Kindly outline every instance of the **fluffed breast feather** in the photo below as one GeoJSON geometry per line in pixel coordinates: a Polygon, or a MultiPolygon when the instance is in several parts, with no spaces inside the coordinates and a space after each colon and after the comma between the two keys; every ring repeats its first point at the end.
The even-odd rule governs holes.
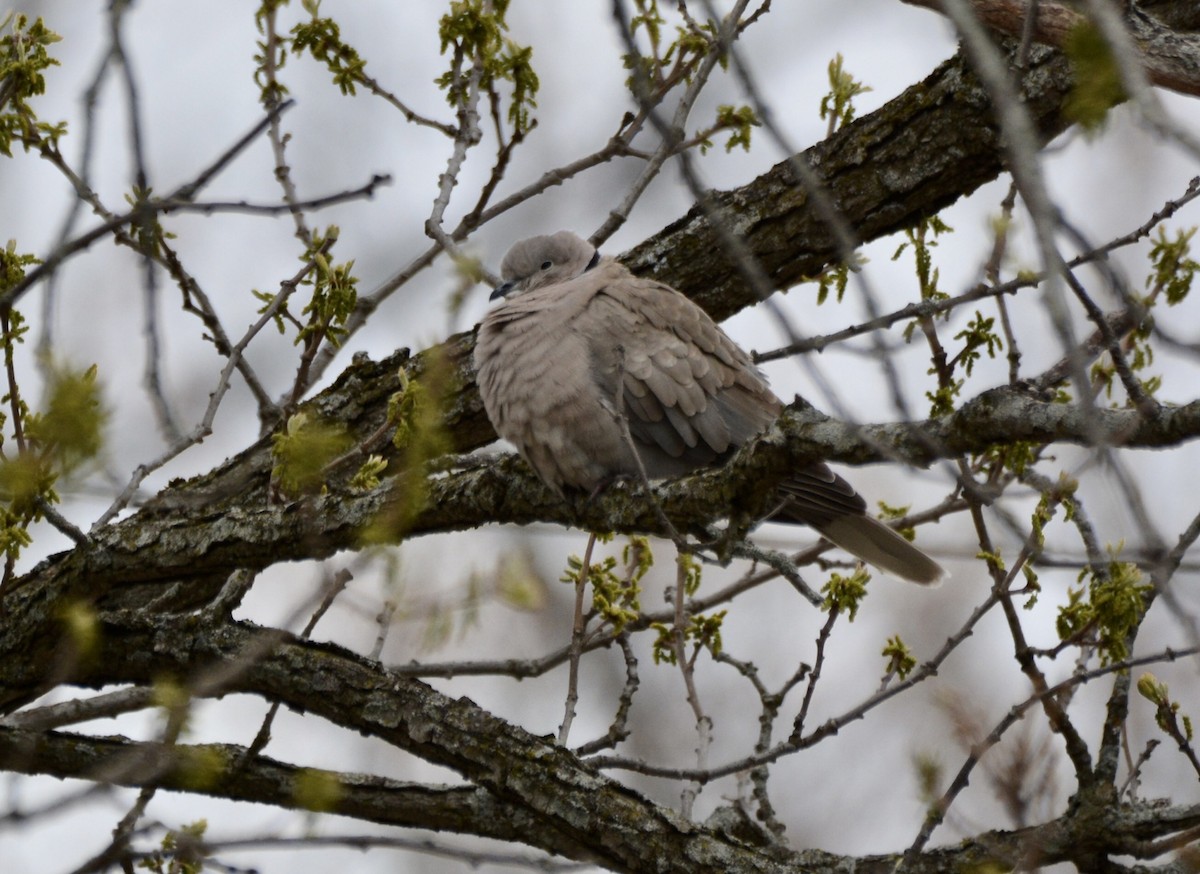
{"type": "Polygon", "coordinates": [[[634,279],[618,265],[612,265],[620,272],[615,283],[600,273],[597,291],[580,317],[587,330],[595,379],[615,398],[617,394],[616,378],[621,375],[623,401],[631,435],[638,443],[642,461],[651,477],[676,475],[713,462],[766,428],[777,417],[781,406],[744,352],[731,341],[704,312],[675,290],[650,280],[634,279]]]}
{"type": "MultiPolygon", "coordinates": [[[[593,245],[566,231],[522,241],[514,246],[502,264],[503,283],[495,292],[507,298],[485,317],[477,337],[475,360],[483,403],[498,434],[512,442],[545,484],[562,494],[567,487],[594,491],[618,476],[637,476],[643,472],[652,479],[682,475],[718,462],[771,426],[783,407],[749,357],[694,303],[667,285],[636,277],[616,261],[599,258],[593,245]]],[[[885,525],[865,514],[866,502],[825,464],[815,463],[794,471],[779,487],[780,504],[773,518],[808,524],[858,557],[907,579],[928,585],[940,581],[946,573],[938,564],[885,525]]]]}

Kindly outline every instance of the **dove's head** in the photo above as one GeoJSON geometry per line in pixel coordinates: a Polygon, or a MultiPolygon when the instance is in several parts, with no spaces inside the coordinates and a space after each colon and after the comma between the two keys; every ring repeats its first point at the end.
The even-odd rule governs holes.
{"type": "Polygon", "coordinates": [[[554,234],[533,237],[514,244],[504,258],[501,267],[503,283],[494,290],[491,298],[504,297],[571,280],[581,275],[599,262],[599,252],[592,244],[568,231],[560,231],[554,234]]]}

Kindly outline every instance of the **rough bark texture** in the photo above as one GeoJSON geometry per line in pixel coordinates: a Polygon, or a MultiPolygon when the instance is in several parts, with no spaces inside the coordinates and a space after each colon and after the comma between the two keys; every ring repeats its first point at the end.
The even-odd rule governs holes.
{"type": "MultiPolygon", "coordinates": [[[[814,169],[834,205],[863,242],[908,228],[997,177],[1004,170],[999,138],[986,92],[958,54],[875,113],[862,117],[799,156],[814,169]]],[[[721,221],[741,237],[776,289],[785,289],[819,274],[837,260],[837,248],[828,226],[796,180],[790,163],[785,160],[743,188],[713,194],[713,205],[721,221]]],[[[634,273],[650,275],[684,291],[719,321],[758,300],[755,293],[724,249],[705,208],[698,206],[622,258],[634,273]]],[[[1035,50],[1021,80],[1025,104],[1038,131],[1048,140],[1068,127],[1060,105],[1069,83],[1069,66],[1061,54],[1035,50]]]]}
{"type": "MultiPolygon", "coordinates": [[[[494,717],[465,698],[450,699],[417,680],[401,677],[348,652],[218,617],[147,617],[131,611],[106,617],[91,663],[103,668],[78,672],[77,683],[150,682],[208,674],[212,665],[231,666],[218,684],[197,694],[244,692],[281,702],[295,710],[314,714],[456,770],[479,788],[425,787],[326,772],[328,790],[306,806],[380,822],[462,832],[515,841],[619,871],[692,872],[834,872],[848,869],[885,874],[894,871],[898,856],[847,857],[813,850],[791,852],[776,846],[757,846],[712,826],[692,823],[593,770],[563,748],[494,717]]],[[[315,775],[230,746],[159,746],[53,732],[43,734],[0,727],[0,767],[24,773],[103,780],[122,785],[152,785],[303,809],[306,796],[298,787],[315,775]]],[[[938,872],[1078,860],[1081,853],[1133,854],[1155,836],[1200,825],[1200,806],[1137,805],[1114,808],[1106,796],[1080,797],[1066,816],[1025,830],[988,832],[956,846],[929,851],[906,861],[906,872],[938,872]]]]}
{"type": "MultiPolygon", "coordinates": [[[[1200,95],[1200,34],[1195,33],[1200,14],[1193,2],[1143,0],[1143,2],[1122,3],[1123,21],[1133,42],[1137,45],[1141,67],[1150,83],[1190,95],[1200,95]]],[[[1032,29],[1032,38],[1045,45],[1063,49],[1074,31],[1088,22],[1085,4],[1043,1],[1037,4],[1037,16],[1032,29]]],[[[1024,33],[1030,5],[1024,0],[971,0],[970,6],[979,21],[997,32],[1020,38],[1024,33]]],[[[936,10],[942,10],[944,0],[903,0],[908,3],[936,10]]]]}

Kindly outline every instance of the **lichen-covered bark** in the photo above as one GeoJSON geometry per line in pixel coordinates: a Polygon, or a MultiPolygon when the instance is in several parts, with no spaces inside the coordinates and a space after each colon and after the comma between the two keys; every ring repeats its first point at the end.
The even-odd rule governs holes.
{"type": "MultiPolygon", "coordinates": [[[[1190,95],[1200,95],[1200,35],[1195,32],[1200,21],[1200,10],[1192,0],[1137,0],[1121,4],[1122,20],[1131,40],[1138,48],[1138,62],[1148,80],[1156,85],[1190,95]]],[[[996,32],[1019,38],[1028,30],[1032,39],[1044,45],[1062,48],[1066,46],[1075,30],[1088,22],[1087,8],[1073,2],[1040,2],[1035,6],[1023,0],[970,0],[970,8],[979,21],[996,32]],[[1033,9],[1037,11],[1031,27],[1028,20],[1033,9]]],[[[941,11],[943,0],[903,0],[911,4],[941,11]]]]}
{"type": "MultiPolygon", "coordinates": [[[[107,667],[78,675],[80,683],[153,682],[169,677],[213,676],[216,666],[222,679],[197,694],[250,693],[328,719],[349,730],[375,737],[460,773],[479,789],[415,786],[336,773],[320,809],[380,822],[479,834],[529,845],[619,871],[726,872],[893,872],[898,858],[893,856],[847,857],[819,851],[795,851],[747,844],[711,827],[690,822],[588,767],[565,749],[492,716],[467,699],[450,699],[419,681],[390,673],[379,665],[332,646],[300,641],[289,635],[210,617],[148,617],[131,611],[106,617],[93,663],[107,667]]],[[[152,785],[292,807],[299,806],[298,769],[224,745],[166,747],[108,739],[0,728],[0,767],[18,772],[94,779],[102,775],[120,785],[152,785]]],[[[951,847],[930,850],[907,861],[904,870],[913,874],[1014,866],[1022,861],[1049,864],[1094,855],[1132,853],[1143,843],[1200,824],[1200,806],[1112,806],[1106,798],[1081,797],[1061,819],[1016,832],[992,831],[951,847]]]]}
{"type": "MultiPolygon", "coordinates": [[[[986,92],[967,67],[960,53],[876,112],[861,118],[800,155],[815,170],[832,202],[861,241],[869,241],[908,228],[997,177],[1004,169],[999,137],[986,92]]],[[[821,272],[837,260],[837,249],[830,230],[803,187],[798,185],[789,162],[783,161],[745,187],[713,195],[720,220],[736,232],[777,289],[785,289],[821,272]]],[[[755,293],[725,251],[704,207],[699,206],[624,256],[633,272],[649,274],[685,292],[719,320],[758,301],[755,293]]],[[[1068,64],[1061,55],[1044,49],[1031,52],[1030,63],[1020,80],[1025,104],[1039,133],[1048,140],[1067,128],[1061,105],[1070,83],[1068,64]]]]}
{"type": "Polygon", "coordinates": [[[369,493],[336,492],[292,503],[185,507],[136,516],[99,533],[90,547],[52,558],[21,580],[4,599],[6,616],[23,620],[0,623],[0,653],[4,659],[0,706],[28,697],[47,681],[46,662],[51,660],[58,635],[44,633],[48,622],[53,628],[58,605],[71,600],[89,600],[104,608],[137,607],[162,597],[161,608],[196,607],[215,595],[227,575],[236,568],[262,569],[278,562],[322,557],[361,545],[364,531],[393,543],[418,534],[467,529],[495,521],[514,523],[551,522],[589,530],[663,533],[659,507],[679,531],[703,536],[707,526],[736,510],[753,517],[775,485],[800,465],[820,458],[855,464],[898,460],[919,465],[1012,442],[1104,444],[1151,448],[1171,446],[1200,436],[1200,402],[1163,409],[1152,418],[1134,410],[1082,410],[1077,406],[1049,402],[1020,390],[1002,388],[983,394],[949,417],[923,423],[856,426],[830,419],[810,409],[792,410],[770,431],[722,468],[656,486],[652,497],[633,483],[592,498],[582,495],[565,502],[550,492],[514,457],[427,480],[427,498],[415,515],[409,512],[410,497],[386,484],[369,493]]]}

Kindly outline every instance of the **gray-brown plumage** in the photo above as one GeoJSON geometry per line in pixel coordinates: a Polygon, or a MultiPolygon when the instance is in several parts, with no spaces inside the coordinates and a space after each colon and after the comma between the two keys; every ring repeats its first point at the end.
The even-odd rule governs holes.
{"type": "MultiPolygon", "coordinates": [[[[482,400],[496,432],[513,444],[546,484],[560,493],[571,487],[591,491],[621,475],[638,476],[641,469],[651,479],[682,475],[717,462],[770,426],[783,407],[748,357],[697,305],[667,285],[633,276],[620,262],[600,257],[593,246],[568,231],[517,242],[501,263],[504,281],[492,297],[507,297],[481,323],[474,355],[482,400]]],[[[945,576],[943,568],[888,527],[865,514],[865,502],[847,482],[821,463],[800,470],[779,488],[785,500],[775,518],[807,524],[852,554],[886,571],[920,584],[934,584],[945,576]]]]}

